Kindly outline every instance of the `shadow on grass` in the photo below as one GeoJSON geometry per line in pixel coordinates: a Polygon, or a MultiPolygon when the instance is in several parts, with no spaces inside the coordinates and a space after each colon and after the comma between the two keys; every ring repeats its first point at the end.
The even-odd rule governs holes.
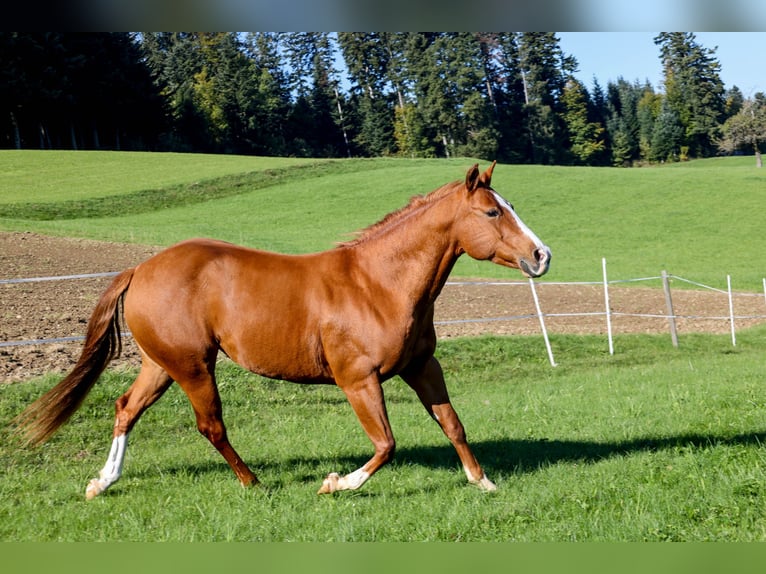
{"type": "MultiPolygon", "coordinates": [[[[667,437],[645,438],[616,442],[600,442],[553,440],[494,440],[471,443],[472,450],[490,477],[522,473],[532,473],[542,468],[561,463],[594,463],[612,458],[646,452],[658,452],[671,449],[687,448],[701,450],[714,447],[749,446],[759,446],[766,442],[766,432],[754,432],[728,436],[689,434],[667,437]]],[[[330,471],[349,472],[363,465],[373,453],[371,448],[368,454],[328,458],[296,457],[265,463],[254,460],[248,461],[257,476],[259,471],[272,470],[277,474],[282,471],[303,483],[321,483],[321,479],[330,471]],[[295,473],[295,467],[301,467],[301,472],[295,473]]],[[[397,449],[394,463],[444,469],[454,469],[460,465],[455,449],[445,439],[445,445],[421,447],[404,447],[397,449]]],[[[134,476],[150,479],[158,474],[183,474],[232,473],[227,464],[223,460],[216,462],[161,468],[156,471],[146,471],[134,476]]],[[[291,480],[286,480],[282,485],[287,486],[291,480]]]]}
{"type": "MultiPolygon", "coordinates": [[[[687,434],[669,437],[648,437],[616,442],[600,442],[553,440],[521,440],[487,441],[478,443],[473,447],[474,453],[487,472],[511,473],[534,472],[547,466],[562,463],[594,463],[611,458],[646,452],[658,452],[672,449],[685,448],[700,450],[716,447],[760,445],[766,442],[766,432],[753,432],[730,436],[687,434]]],[[[421,449],[413,449],[413,459],[427,459],[429,453],[420,453],[421,449]]]]}

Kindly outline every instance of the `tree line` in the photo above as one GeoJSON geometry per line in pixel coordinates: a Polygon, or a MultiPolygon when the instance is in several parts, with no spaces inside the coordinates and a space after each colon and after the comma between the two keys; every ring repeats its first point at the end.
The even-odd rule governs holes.
{"type": "Polygon", "coordinates": [[[595,77],[590,89],[575,78],[577,59],[563,52],[555,33],[309,33],[170,33],[0,33],[0,148],[151,150],[309,157],[443,157],[468,156],[517,163],[630,166],[640,162],[678,161],[745,149],[758,154],[766,133],[766,99],[761,93],[747,100],[736,86],[725,91],[715,50],[700,45],[693,33],[660,33],[654,39],[663,68],[663,91],[647,82],[619,79],[602,87],[595,77]]]}

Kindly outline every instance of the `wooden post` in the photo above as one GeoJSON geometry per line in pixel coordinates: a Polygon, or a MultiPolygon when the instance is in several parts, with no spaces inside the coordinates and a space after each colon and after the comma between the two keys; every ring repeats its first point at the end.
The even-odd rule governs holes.
{"type": "Polygon", "coordinates": [[[676,319],[674,312],[670,288],[669,281],[669,275],[664,269],[662,272],[662,280],[666,303],[668,318],[672,343],[674,347],[678,348],[678,341],[676,319]]]}

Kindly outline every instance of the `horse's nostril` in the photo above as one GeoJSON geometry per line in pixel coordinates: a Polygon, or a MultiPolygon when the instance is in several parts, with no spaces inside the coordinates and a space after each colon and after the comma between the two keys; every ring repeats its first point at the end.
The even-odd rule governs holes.
{"type": "Polygon", "coordinates": [[[538,267],[544,274],[547,269],[551,257],[550,250],[546,247],[540,247],[534,251],[534,255],[536,263],[538,267]]]}

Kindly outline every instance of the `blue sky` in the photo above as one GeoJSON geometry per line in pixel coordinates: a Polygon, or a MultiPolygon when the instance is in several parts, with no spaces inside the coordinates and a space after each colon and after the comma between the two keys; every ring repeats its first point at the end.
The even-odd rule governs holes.
{"type": "MultiPolygon", "coordinates": [[[[566,54],[574,56],[578,60],[580,70],[577,76],[588,88],[592,88],[594,75],[604,89],[609,81],[614,81],[621,77],[629,81],[648,79],[656,90],[662,90],[662,72],[658,48],[652,40],[658,33],[646,32],[559,32],[560,46],[566,54]]],[[[766,32],[699,32],[695,34],[697,43],[706,48],[718,47],[715,54],[721,65],[720,76],[727,90],[736,84],[746,97],[752,97],[757,91],[766,92],[766,70],[762,67],[763,57],[759,52],[766,44],[766,32]]]]}

